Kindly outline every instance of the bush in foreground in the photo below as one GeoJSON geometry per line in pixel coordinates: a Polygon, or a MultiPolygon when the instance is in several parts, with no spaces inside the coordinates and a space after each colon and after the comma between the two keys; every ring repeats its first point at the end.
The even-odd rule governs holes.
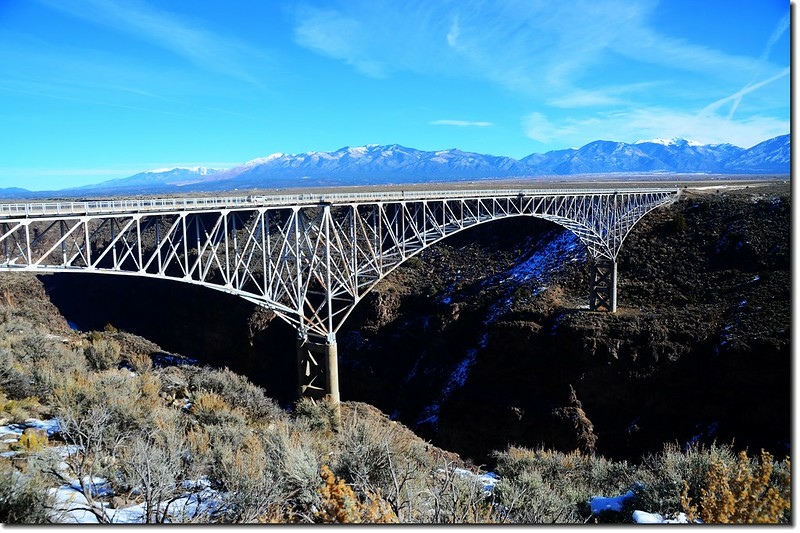
{"type": "Polygon", "coordinates": [[[706,473],[705,485],[700,490],[699,507],[688,495],[689,489],[688,482],[682,495],[683,505],[691,522],[698,518],[705,523],[732,524],[748,524],[789,523],[791,502],[790,489],[790,460],[786,459],[779,463],[774,462],[771,454],[762,450],[760,458],[748,458],[745,451],[740,452],[734,462],[726,462],[717,459],[712,461],[706,473]]]}

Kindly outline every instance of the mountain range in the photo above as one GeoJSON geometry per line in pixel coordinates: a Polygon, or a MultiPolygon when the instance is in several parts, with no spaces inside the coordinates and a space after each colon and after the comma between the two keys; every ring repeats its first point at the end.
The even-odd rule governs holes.
{"type": "Polygon", "coordinates": [[[369,145],[357,147],[345,147],[333,152],[309,152],[298,154],[277,153],[249,161],[237,167],[219,170],[202,167],[151,170],[128,177],[77,188],[31,193],[22,189],[0,189],[0,195],[7,197],[58,195],[63,196],[105,194],[162,194],[166,193],[300,187],[416,183],[516,177],[547,178],[597,174],[741,174],[790,174],[790,134],[769,139],[746,150],[730,144],[706,145],[682,139],[656,139],[628,143],[598,140],[577,149],[557,150],[516,159],[451,149],[439,151],[423,151],[398,145],[369,145]]]}

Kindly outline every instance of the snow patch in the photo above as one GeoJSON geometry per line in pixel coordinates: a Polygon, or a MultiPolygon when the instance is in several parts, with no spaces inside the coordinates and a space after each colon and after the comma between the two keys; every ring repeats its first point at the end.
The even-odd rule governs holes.
{"type": "Polygon", "coordinates": [[[634,145],[635,144],[658,144],[666,146],[678,146],[685,145],[697,147],[706,146],[706,145],[697,141],[691,140],[687,140],[680,138],[672,138],[668,139],[662,138],[655,138],[657,139],[641,140],[635,141],[634,145]]]}
{"type": "Polygon", "coordinates": [[[194,166],[192,167],[179,167],[159,168],[150,170],[145,172],[151,174],[157,174],[170,172],[178,170],[184,170],[188,171],[195,172],[201,175],[207,175],[210,169],[206,167],[198,166],[194,166]]]}
{"type": "Polygon", "coordinates": [[[689,522],[686,514],[682,512],[672,519],[668,519],[657,513],[651,513],[639,510],[635,510],[633,513],[633,522],[640,524],[688,524],[689,522]]]}
{"type": "Polygon", "coordinates": [[[60,431],[60,425],[57,418],[42,420],[35,418],[28,418],[23,423],[0,426],[0,435],[5,437],[3,442],[17,442],[26,428],[32,428],[45,430],[49,438],[60,431]]]}
{"type": "Polygon", "coordinates": [[[74,490],[82,493],[84,486],[92,497],[100,497],[113,496],[114,492],[110,484],[107,479],[99,477],[91,478],[87,476],[80,482],[76,480],[67,485],[74,490]]]}
{"type": "Polygon", "coordinates": [[[596,496],[590,499],[589,503],[592,513],[596,515],[606,511],[622,512],[625,505],[631,500],[635,498],[634,492],[630,490],[622,495],[614,497],[606,497],[596,496]]]}
{"type": "MultiPolygon", "coordinates": [[[[528,258],[511,268],[482,281],[480,287],[504,287],[503,294],[497,297],[487,310],[482,323],[486,326],[493,324],[510,310],[515,303],[514,294],[522,284],[529,286],[532,294],[537,295],[548,286],[553,275],[566,263],[582,260],[585,254],[578,237],[568,230],[554,230],[545,234],[536,242],[529,246],[535,250],[528,258]]],[[[487,347],[490,335],[485,331],[478,340],[476,348],[468,349],[463,358],[451,372],[450,376],[439,397],[435,402],[424,409],[416,424],[437,424],[441,405],[454,390],[464,385],[477,359],[478,352],[487,347]]],[[[437,301],[446,305],[452,303],[452,291],[455,284],[452,284],[437,301]]]]}
{"type": "Polygon", "coordinates": [[[278,152],[269,155],[269,156],[253,159],[246,162],[242,166],[246,168],[250,168],[276,160],[282,158],[288,154],[278,152]]]}
{"type": "MultiPolygon", "coordinates": [[[[493,472],[489,472],[481,474],[477,474],[469,470],[461,468],[455,468],[454,473],[460,477],[472,481],[480,482],[483,486],[485,496],[490,496],[496,485],[499,481],[499,477],[493,472]]],[[[441,468],[439,471],[442,472],[441,468]]]]}
{"type": "Polygon", "coordinates": [[[193,358],[183,356],[179,356],[167,353],[155,353],[150,356],[154,367],[160,368],[172,366],[198,365],[198,360],[193,358]]]}

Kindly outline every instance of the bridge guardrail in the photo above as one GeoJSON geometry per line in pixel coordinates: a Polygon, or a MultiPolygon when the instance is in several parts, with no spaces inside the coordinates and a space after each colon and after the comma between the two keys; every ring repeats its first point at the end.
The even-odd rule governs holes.
{"type": "Polygon", "coordinates": [[[403,191],[340,193],[311,193],[284,195],[257,195],[234,197],[213,197],[104,200],[75,202],[0,203],[0,218],[21,218],[68,215],[95,215],[140,212],[164,212],[190,210],[293,206],[309,206],[319,204],[348,204],[366,202],[382,202],[459,199],[529,196],[610,195],[615,194],[680,192],[677,187],[648,188],[560,189],[503,189],[469,190],[403,191]]]}

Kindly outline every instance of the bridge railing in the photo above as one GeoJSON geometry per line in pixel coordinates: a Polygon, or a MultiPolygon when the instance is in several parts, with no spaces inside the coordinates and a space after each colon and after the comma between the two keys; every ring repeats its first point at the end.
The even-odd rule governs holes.
{"type": "Polygon", "coordinates": [[[605,195],[628,193],[678,192],[678,188],[647,188],[592,189],[509,189],[359,192],[337,193],[314,193],[225,197],[166,198],[140,199],[101,200],[76,202],[0,203],[0,218],[19,218],[70,215],[94,215],[145,212],[160,212],[257,207],[304,206],[329,203],[334,204],[347,204],[369,202],[405,201],[484,198],[519,196],[550,196],[605,195]]]}

